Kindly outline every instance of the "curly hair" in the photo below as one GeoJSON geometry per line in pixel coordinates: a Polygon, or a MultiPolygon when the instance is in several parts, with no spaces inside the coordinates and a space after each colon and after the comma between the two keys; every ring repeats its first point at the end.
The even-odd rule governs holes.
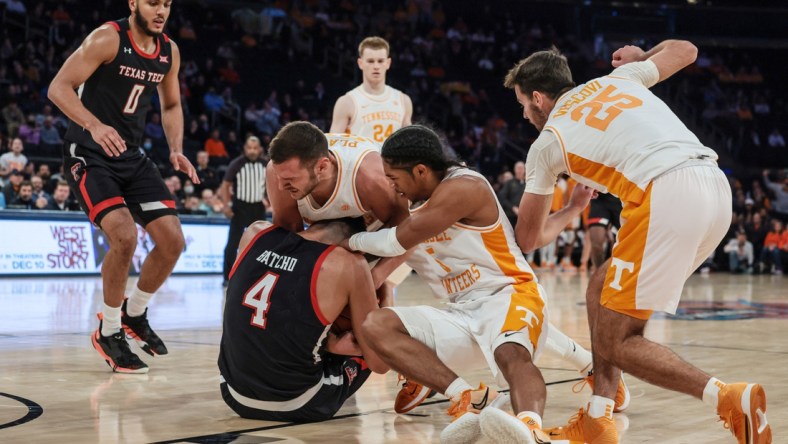
{"type": "Polygon", "coordinates": [[[447,156],[440,138],[434,130],[424,125],[411,125],[399,129],[388,137],[382,147],[381,156],[392,168],[411,170],[416,164],[423,164],[435,171],[444,171],[453,166],[460,166],[460,162],[447,156]]]}

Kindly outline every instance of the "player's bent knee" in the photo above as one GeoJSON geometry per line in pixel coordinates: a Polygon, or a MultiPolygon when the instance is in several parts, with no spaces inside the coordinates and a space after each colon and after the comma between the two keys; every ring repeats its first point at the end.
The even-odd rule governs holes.
{"type": "Polygon", "coordinates": [[[594,352],[598,354],[600,358],[601,358],[615,365],[615,358],[614,354],[615,348],[613,345],[606,341],[594,346],[594,352]]]}
{"type": "Polygon", "coordinates": [[[385,339],[389,335],[396,332],[405,332],[404,326],[395,313],[387,309],[377,309],[368,314],[362,325],[362,333],[373,342],[377,342],[385,339]]]}
{"type": "Polygon", "coordinates": [[[163,245],[166,251],[167,256],[177,260],[181,253],[182,253],[185,246],[185,241],[183,236],[181,232],[179,231],[163,245]]]}
{"type": "Polygon", "coordinates": [[[137,231],[133,224],[131,228],[124,227],[120,227],[109,234],[110,244],[110,249],[118,254],[131,257],[135,252],[137,245],[137,231]]]}
{"type": "Polygon", "coordinates": [[[503,343],[494,350],[494,358],[498,367],[502,369],[504,372],[507,367],[529,363],[532,361],[531,353],[525,347],[520,344],[514,343],[503,343]]]}

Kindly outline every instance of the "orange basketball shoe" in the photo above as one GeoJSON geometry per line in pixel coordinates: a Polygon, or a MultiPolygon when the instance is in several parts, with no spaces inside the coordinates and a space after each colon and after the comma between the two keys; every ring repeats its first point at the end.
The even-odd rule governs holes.
{"type": "Polygon", "coordinates": [[[570,419],[567,425],[560,427],[544,429],[544,431],[552,441],[565,441],[571,444],[619,444],[618,433],[613,419],[608,417],[594,418],[590,417],[584,409],[580,409],[578,413],[570,419]]]}
{"type": "MultiPolygon", "coordinates": [[[[623,411],[628,407],[631,398],[630,393],[626,385],[622,372],[620,379],[616,395],[614,401],[615,403],[613,412],[618,413],[623,411]]],[[[588,376],[584,378],[584,380],[577,383],[572,389],[574,393],[579,393],[587,383],[593,392],[594,384],[594,377],[593,372],[589,372],[588,376]]]]}
{"type": "Polygon", "coordinates": [[[759,384],[735,383],[726,385],[719,391],[717,412],[723,422],[725,428],[730,430],[740,444],[772,444],[772,433],[766,417],[766,397],[764,389],[759,384]]]}
{"type": "Polygon", "coordinates": [[[430,395],[435,393],[431,389],[415,381],[405,379],[402,375],[398,375],[398,382],[405,380],[395,399],[395,412],[400,414],[409,412],[425,401],[430,395]]]}
{"type": "Polygon", "coordinates": [[[486,386],[482,382],[476,390],[464,390],[457,399],[452,399],[452,404],[446,413],[453,417],[452,423],[443,430],[441,434],[441,442],[456,444],[474,443],[480,439],[482,433],[479,414],[482,409],[494,401],[499,395],[497,391],[486,386]]]}

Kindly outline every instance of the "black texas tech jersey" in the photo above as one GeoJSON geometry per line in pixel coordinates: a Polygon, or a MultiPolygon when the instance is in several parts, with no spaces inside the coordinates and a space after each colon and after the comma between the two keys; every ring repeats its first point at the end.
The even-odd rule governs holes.
{"type": "Polygon", "coordinates": [[[230,386],[243,396],[266,401],[283,401],[295,398],[320,382],[324,372],[319,351],[330,326],[317,306],[316,283],[321,264],[334,247],[309,240],[274,225],[258,234],[240,255],[231,273],[226,295],[223,327],[218,364],[222,375],[230,386]]]}
{"type": "MultiPolygon", "coordinates": [[[[101,65],[77,90],[77,94],[85,107],[104,124],[113,127],[129,146],[139,147],[142,141],[146,115],[150,108],[152,95],[172,66],[172,47],[169,39],[164,33],[156,38],[156,50],[148,55],[139,49],[133,40],[127,18],[107,23],[116,29],[121,40],[115,57],[111,62],[101,65]]],[[[85,146],[104,154],[103,148],[94,142],[89,132],[71,120],[65,136],[66,140],[85,146]]],[[[129,149],[120,155],[121,159],[138,151],[133,149],[129,149]]]]}

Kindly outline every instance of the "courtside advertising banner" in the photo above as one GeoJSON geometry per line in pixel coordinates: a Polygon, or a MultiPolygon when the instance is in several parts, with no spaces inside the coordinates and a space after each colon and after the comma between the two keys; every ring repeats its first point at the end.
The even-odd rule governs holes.
{"type": "MultiPolygon", "coordinates": [[[[17,220],[1,219],[0,224],[0,276],[31,275],[98,274],[109,247],[105,234],[86,221],[74,220],[17,220]]],[[[186,245],[173,273],[222,273],[223,254],[229,226],[225,224],[201,224],[183,223],[183,229],[186,245]]],[[[130,271],[133,275],[138,273],[145,258],[155,246],[145,229],[137,226],[137,245],[130,271]]]]}

